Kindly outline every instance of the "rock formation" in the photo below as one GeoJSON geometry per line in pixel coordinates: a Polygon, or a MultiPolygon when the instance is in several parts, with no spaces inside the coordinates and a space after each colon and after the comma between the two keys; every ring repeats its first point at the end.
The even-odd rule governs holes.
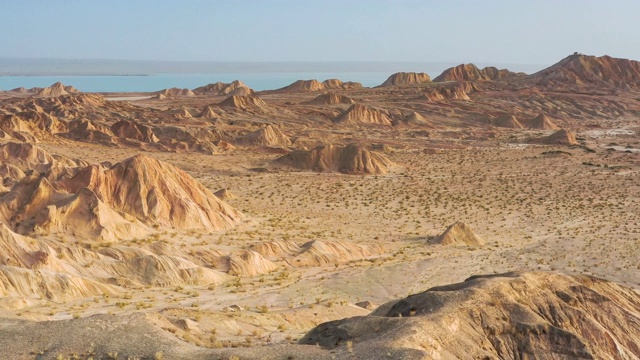
{"type": "Polygon", "coordinates": [[[159,126],[153,128],[154,135],[159,139],[159,143],[169,149],[198,152],[210,154],[216,153],[218,149],[226,147],[223,142],[221,134],[217,131],[211,128],[195,127],[165,126],[159,126]]]}
{"type": "Polygon", "coordinates": [[[552,134],[540,140],[541,143],[552,145],[576,145],[580,144],[577,141],[574,133],[568,130],[564,129],[560,129],[552,134]]]}
{"type": "Polygon", "coordinates": [[[80,160],[74,160],[59,156],[54,156],[32,144],[26,143],[16,143],[11,142],[0,145],[0,177],[4,177],[6,183],[12,184],[24,178],[27,174],[32,175],[36,174],[52,181],[73,176],[78,169],[88,165],[88,163],[80,160]]]}
{"type": "Polygon", "coordinates": [[[491,120],[490,121],[491,125],[493,125],[499,127],[517,129],[521,129],[525,127],[519,122],[515,116],[507,114],[496,118],[491,120]]]}
{"type": "Polygon", "coordinates": [[[120,120],[112,125],[111,129],[114,135],[121,138],[139,140],[137,141],[154,143],[159,141],[153,132],[151,128],[142,124],[136,122],[125,120],[120,120]]]}
{"type": "Polygon", "coordinates": [[[605,56],[598,57],[594,56],[589,56],[576,53],[565,58],[559,62],[528,77],[533,81],[541,85],[554,87],[559,86],[575,85],[582,86],[613,86],[623,88],[631,87],[635,88],[640,85],[640,62],[626,59],[616,58],[605,56]]]}
{"type": "Polygon", "coordinates": [[[433,127],[433,123],[427,119],[419,113],[414,111],[411,112],[402,119],[402,122],[407,124],[414,125],[429,127],[433,127]]]}
{"type": "Polygon", "coordinates": [[[556,124],[551,121],[545,114],[541,114],[536,117],[528,120],[523,123],[529,128],[543,130],[556,130],[560,129],[556,124]]]}
{"type": "Polygon", "coordinates": [[[382,254],[382,250],[379,246],[357,244],[346,241],[326,241],[314,240],[301,244],[291,241],[278,241],[259,243],[253,246],[251,250],[270,260],[277,261],[284,260],[296,266],[323,266],[343,263],[355,260],[360,260],[382,254]]]}
{"type": "Polygon", "coordinates": [[[66,133],[60,135],[73,140],[81,141],[94,142],[105,144],[117,144],[116,137],[111,130],[111,128],[103,124],[83,119],[81,120],[76,120],[69,122],[68,127],[69,131],[66,133]]]}
{"type": "Polygon", "coordinates": [[[310,80],[298,80],[291,84],[278,90],[282,91],[294,92],[311,91],[315,91],[324,90],[322,83],[317,80],[314,79],[310,80]]]}
{"type": "Polygon", "coordinates": [[[66,232],[91,239],[121,239],[144,235],[149,231],[149,224],[184,229],[199,229],[216,230],[230,228],[239,222],[242,215],[223,202],[183,171],[154,159],[139,155],[119,163],[108,169],[96,164],[77,170],[74,176],[57,181],[34,175],[24,178],[7,193],[0,198],[0,221],[19,232],[45,234],[49,233],[66,232]]]}
{"type": "Polygon", "coordinates": [[[355,89],[362,88],[362,84],[355,82],[343,82],[337,79],[329,79],[322,82],[322,83],[317,80],[313,79],[311,80],[298,80],[291,84],[281,89],[275,90],[277,92],[311,92],[323,90],[342,89],[355,89]]]}
{"type": "Polygon", "coordinates": [[[278,266],[272,262],[262,257],[258,252],[247,250],[237,254],[235,254],[229,257],[229,269],[228,273],[232,275],[247,276],[254,276],[260,274],[268,273],[277,270],[278,266]]]}
{"type": "Polygon", "coordinates": [[[175,97],[182,97],[195,96],[194,92],[189,89],[185,88],[183,89],[177,88],[172,88],[164,89],[155,93],[158,95],[161,95],[168,98],[175,97]]]}
{"type": "Polygon", "coordinates": [[[215,192],[214,195],[220,199],[222,200],[231,199],[235,199],[238,197],[234,194],[228,189],[224,188],[226,189],[221,189],[215,192]]]}
{"type": "Polygon", "coordinates": [[[338,117],[334,119],[334,123],[351,124],[367,124],[388,125],[392,125],[392,121],[384,112],[358,104],[354,104],[345,111],[338,117]]]}
{"type": "Polygon", "coordinates": [[[38,92],[35,96],[40,97],[58,97],[64,95],[68,95],[68,94],[77,92],[77,90],[72,87],[68,86],[65,87],[61,82],[57,82],[49,87],[44,88],[38,92]]]}
{"type": "Polygon", "coordinates": [[[385,156],[379,153],[373,152],[357,144],[351,144],[346,146],[328,145],[321,145],[309,151],[298,150],[283,156],[275,160],[276,163],[304,170],[310,170],[320,172],[339,172],[347,174],[386,174],[394,164],[385,156]]]}
{"type": "Polygon", "coordinates": [[[463,246],[480,246],[485,245],[485,241],[481,238],[466,224],[462,222],[456,222],[448,227],[441,235],[433,239],[432,243],[444,245],[463,246]]]}
{"type": "Polygon", "coordinates": [[[445,84],[440,84],[435,87],[427,88],[424,93],[423,98],[429,101],[440,102],[454,100],[462,100],[467,101],[471,100],[469,94],[479,91],[479,88],[474,83],[466,82],[459,82],[461,83],[445,84]]]}
{"type": "Polygon", "coordinates": [[[306,104],[315,105],[327,105],[348,104],[355,104],[354,100],[347,96],[335,94],[329,92],[318,96],[310,101],[306,102],[306,104]]]}
{"type": "Polygon", "coordinates": [[[32,111],[27,111],[19,114],[20,117],[33,126],[38,129],[49,134],[55,134],[65,132],[67,131],[67,127],[66,123],[55,117],[44,112],[32,111]]]}
{"type": "Polygon", "coordinates": [[[393,86],[410,85],[415,84],[430,83],[431,79],[428,74],[424,73],[408,72],[399,72],[393,74],[384,82],[379,87],[393,86]]]}
{"type": "Polygon", "coordinates": [[[294,257],[290,262],[296,265],[313,266],[317,266],[330,265],[348,262],[348,261],[364,259],[380,254],[380,249],[367,245],[363,245],[342,241],[321,241],[316,240],[305,243],[301,247],[301,252],[294,257]]]}
{"type": "Polygon", "coordinates": [[[200,118],[212,119],[215,118],[219,117],[219,116],[215,109],[217,107],[215,106],[208,105],[207,107],[206,105],[198,116],[200,118]]]}
{"type": "Polygon", "coordinates": [[[460,65],[447,69],[432,81],[434,82],[455,81],[472,81],[481,80],[485,81],[496,80],[520,76],[524,76],[527,74],[512,72],[506,69],[502,69],[500,70],[494,67],[487,67],[480,69],[473,64],[460,64],[460,65]]]}
{"type": "Polygon", "coordinates": [[[280,241],[264,242],[256,244],[251,247],[252,250],[257,252],[266,258],[273,259],[271,260],[280,259],[286,257],[294,256],[301,253],[303,250],[296,242],[292,241],[284,240],[285,241],[280,241]]]}
{"type": "Polygon", "coordinates": [[[240,96],[253,95],[255,91],[239,80],[235,80],[234,82],[228,83],[219,82],[203,86],[193,89],[193,92],[198,95],[236,95],[240,96]]]}
{"type": "Polygon", "coordinates": [[[237,139],[236,143],[245,145],[258,146],[264,146],[287,149],[292,145],[292,140],[278,129],[270,124],[265,127],[249,133],[237,139]]]}
{"type": "Polygon", "coordinates": [[[258,97],[249,95],[247,96],[232,95],[227,98],[218,104],[220,107],[224,107],[237,109],[242,110],[255,109],[259,109],[267,105],[264,101],[258,97]]]}
{"type": "Polygon", "coordinates": [[[214,230],[229,228],[237,224],[241,217],[239,213],[217,198],[208,190],[185,172],[171,165],[143,155],[138,155],[121,162],[108,169],[92,166],[79,171],[75,177],[64,182],[61,187],[74,194],[85,187],[93,191],[105,203],[117,210],[129,214],[146,223],[174,227],[180,229],[200,228],[214,230]]]}
{"type": "Polygon", "coordinates": [[[309,332],[300,340],[301,344],[319,345],[324,348],[338,350],[350,347],[348,351],[361,359],[372,358],[392,352],[396,358],[478,358],[505,358],[522,359],[535,357],[577,359],[632,358],[640,356],[637,338],[640,334],[640,323],[636,320],[640,310],[640,296],[631,289],[589,276],[572,276],[549,273],[507,273],[495,275],[474,276],[461,283],[437,287],[381,306],[368,316],[334,321],[322,324],[309,332]]]}

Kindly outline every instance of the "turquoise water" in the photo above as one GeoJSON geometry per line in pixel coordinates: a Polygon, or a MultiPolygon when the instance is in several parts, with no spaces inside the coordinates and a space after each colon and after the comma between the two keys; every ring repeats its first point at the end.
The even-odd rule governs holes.
{"type": "MultiPolygon", "coordinates": [[[[185,63],[121,62],[107,61],[95,63],[83,60],[38,61],[0,58],[0,90],[9,90],[20,87],[46,87],[56,82],[60,82],[86,92],[151,92],[173,87],[193,89],[210,83],[240,80],[255,90],[272,90],[284,87],[298,80],[315,79],[321,81],[328,79],[359,82],[368,88],[382,84],[393,72],[410,71],[425,72],[433,78],[449,67],[456,65],[452,63],[272,63],[185,63]]],[[[532,73],[545,67],[540,65],[502,64],[501,68],[532,73]]],[[[482,68],[491,64],[475,64],[482,68]]]]}
{"type": "Polygon", "coordinates": [[[119,76],[0,76],[0,90],[9,90],[20,87],[30,88],[35,87],[46,87],[58,81],[66,85],[71,85],[81,91],[90,92],[151,92],[173,87],[192,89],[204,85],[220,81],[227,83],[238,79],[253,89],[259,91],[277,89],[288,85],[297,80],[316,79],[320,81],[335,78],[345,81],[352,81],[361,82],[364,86],[371,87],[380,85],[391,73],[373,72],[323,73],[295,72],[297,73],[230,73],[208,74],[164,74],[139,76],[135,75],[119,76]]]}

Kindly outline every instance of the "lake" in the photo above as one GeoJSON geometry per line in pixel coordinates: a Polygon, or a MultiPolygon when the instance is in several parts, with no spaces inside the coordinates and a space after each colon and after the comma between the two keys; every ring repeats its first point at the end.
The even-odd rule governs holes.
{"type": "MultiPolygon", "coordinates": [[[[406,71],[425,72],[433,78],[449,67],[457,65],[453,63],[281,63],[188,63],[120,62],[111,61],[93,62],[82,60],[25,60],[0,58],[0,90],[9,90],[20,87],[46,87],[56,82],[61,82],[85,92],[151,92],[173,87],[193,89],[210,83],[240,80],[256,91],[278,89],[300,80],[315,79],[321,81],[328,79],[337,79],[362,83],[366,87],[373,87],[379,85],[395,72],[406,71]]],[[[513,71],[534,72],[545,67],[540,65],[502,64],[500,68],[506,67],[513,71]]],[[[491,64],[476,64],[480,66],[486,66],[491,64]]]]}

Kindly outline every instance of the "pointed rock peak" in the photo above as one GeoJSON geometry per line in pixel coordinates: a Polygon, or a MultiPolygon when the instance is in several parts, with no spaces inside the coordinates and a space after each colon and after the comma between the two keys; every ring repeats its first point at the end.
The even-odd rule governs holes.
{"type": "Polygon", "coordinates": [[[237,142],[240,143],[252,145],[260,145],[274,147],[286,148],[292,145],[292,140],[276,127],[270,124],[267,125],[267,126],[247,134],[239,138],[237,142]]]}
{"type": "Polygon", "coordinates": [[[209,105],[207,107],[206,105],[198,116],[202,118],[214,118],[218,117],[218,115],[215,111],[213,106],[209,105]]]}
{"type": "Polygon", "coordinates": [[[542,140],[543,143],[553,145],[553,144],[564,145],[577,145],[579,144],[573,132],[566,129],[560,129],[542,140]]]}
{"type": "Polygon", "coordinates": [[[618,87],[635,87],[640,86],[640,62],[632,60],[611,57],[606,55],[601,57],[584,55],[578,53],[574,53],[555,64],[532,75],[531,78],[538,81],[538,84],[559,86],[566,85],[608,85],[618,87]]]}
{"type": "Polygon", "coordinates": [[[441,235],[435,238],[432,242],[436,244],[447,245],[455,245],[478,246],[485,245],[485,241],[477,235],[475,233],[468,225],[462,222],[456,222],[448,227],[441,235]]]}
{"type": "Polygon", "coordinates": [[[333,121],[336,123],[354,123],[369,124],[392,125],[391,119],[386,114],[379,110],[373,109],[360,104],[354,104],[333,121]]]}
{"type": "Polygon", "coordinates": [[[114,165],[110,169],[94,166],[85,169],[72,178],[59,184],[71,193],[78,193],[84,186],[95,192],[100,200],[117,211],[131,215],[146,224],[157,224],[184,229],[201,228],[213,230],[224,229],[235,226],[242,218],[241,214],[219,199],[204,186],[185,172],[172,165],[144,155],[139,154],[114,165]]]}
{"type": "Polygon", "coordinates": [[[233,94],[238,95],[252,95],[255,91],[242,82],[238,80],[234,80],[233,82],[229,83],[218,82],[210,84],[193,89],[193,93],[200,95],[229,95],[233,94]]]}
{"type": "MultiPolygon", "coordinates": [[[[68,95],[69,93],[61,82],[57,82],[48,87],[44,88],[36,94],[36,96],[41,97],[58,97],[64,95],[68,95]]],[[[77,91],[72,87],[68,87],[71,93],[77,91]]]]}
{"type": "Polygon", "coordinates": [[[319,146],[312,150],[308,151],[294,151],[275,160],[275,162],[281,164],[304,170],[310,170],[320,172],[329,172],[333,171],[348,174],[386,174],[395,164],[384,155],[367,149],[360,145],[356,144],[350,144],[346,146],[339,146],[331,144],[319,146]]]}
{"type": "Polygon", "coordinates": [[[186,97],[195,96],[194,92],[187,88],[179,89],[181,88],[177,88],[173,88],[163,89],[163,90],[156,92],[156,94],[161,95],[168,97],[186,97]]]}
{"type": "Polygon", "coordinates": [[[525,128],[524,127],[518,120],[514,115],[507,114],[502,116],[501,116],[492,120],[491,124],[499,127],[519,129],[525,128]]]}
{"type": "Polygon", "coordinates": [[[528,127],[535,129],[546,130],[554,130],[561,129],[554,123],[545,114],[541,114],[536,117],[532,119],[527,122],[528,127]]]}
{"type": "Polygon", "coordinates": [[[329,92],[317,96],[317,97],[305,103],[308,103],[306,104],[323,105],[349,104],[355,104],[355,101],[351,98],[347,96],[337,94],[329,92]]]}
{"type": "Polygon", "coordinates": [[[424,116],[417,112],[413,111],[404,117],[404,121],[408,124],[431,126],[433,125],[431,121],[427,120],[424,116]]]}
{"type": "Polygon", "coordinates": [[[151,128],[145,125],[136,122],[123,119],[113,124],[111,127],[112,132],[117,136],[121,138],[132,139],[144,142],[149,142],[153,143],[158,142],[158,139],[153,132],[151,128]]]}
{"type": "Polygon", "coordinates": [[[249,95],[232,95],[227,98],[218,104],[220,105],[218,106],[235,108],[239,109],[258,108],[268,105],[260,98],[255,96],[249,95]]]}
{"type": "Polygon", "coordinates": [[[54,158],[44,150],[30,143],[20,143],[10,142],[5,144],[0,145],[0,158],[3,162],[12,161],[17,161],[29,163],[34,165],[39,164],[44,164],[54,162],[54,158]]]}

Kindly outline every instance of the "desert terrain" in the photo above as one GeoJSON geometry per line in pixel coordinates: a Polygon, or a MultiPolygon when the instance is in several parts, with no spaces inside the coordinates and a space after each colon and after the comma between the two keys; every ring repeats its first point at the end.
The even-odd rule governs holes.
{"type": "Polygon", "coordinates": [[[153,93],[82,93],[69,84],[0,92],[0,358],[13,359],[419,359],[640,358],[640,135],[640,63],[632,60],[574,54],[537,73],[527,74],[463,64],[439,74],[397,73],[376,88],[334,79],[300,80],[284,88],[255,92],[240,81],[205,85],[195,89],[166,89],[153,93]]]}

